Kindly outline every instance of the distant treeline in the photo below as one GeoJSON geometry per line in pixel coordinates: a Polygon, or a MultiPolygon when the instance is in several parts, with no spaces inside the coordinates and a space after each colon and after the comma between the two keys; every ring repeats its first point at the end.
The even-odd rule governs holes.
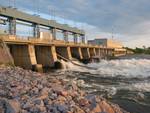
{"type": "Polygon", "coordinates": [[[133,52],[137,54],[150,54],[150,47],[147,48],[143,46],[143,48],[139,48],[137,47],[134,49],[126,47],[124,47],[128,50],[133,52]]]}

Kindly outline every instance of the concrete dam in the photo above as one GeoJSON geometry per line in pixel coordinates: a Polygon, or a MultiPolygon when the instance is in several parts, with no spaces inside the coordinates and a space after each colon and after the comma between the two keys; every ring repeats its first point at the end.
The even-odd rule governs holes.
{"type": "Polygon", "coordinates": [[[1,26],[0,38],[1,42],[0,51],[1,56],[0,54],[1,60],[0,58],[0,63],[6,62],[6,56],[12,60],[15,65],[15,66],[19,66],[24,68],[27,69],[34,69],[35,71],[39,71],[44,67],[54,67],[56,62],[62,59],[72,60],[75,59],[82,61],[87,61],[91,59],[102,58],[110,57],[114,55],[114,49],[112,48],[104,47],[96,45],[91,45],[86,43],[85,38],[85,33],[84,31],[74,27],[71,27],[65,24],[60,24],[53,20],[49,20],[36,16],[25,13],[12,8],[0,7],[0,25],[8,29],[3,29],[1,26]],[[19,30],[22,29],[19,25],[26,26],[32,28],[32,35],[27,36],[17,35],[19,34],[19,30]],[[59,38],[61,33],[62,39],[59,38]]]}

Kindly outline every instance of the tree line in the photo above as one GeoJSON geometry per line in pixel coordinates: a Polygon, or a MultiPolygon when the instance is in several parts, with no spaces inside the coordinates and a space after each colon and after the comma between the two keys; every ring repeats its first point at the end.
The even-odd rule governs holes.
{"type": "Polygon", "coordinates": [[[150,54],[150,47],[146,47],[144,45],[142,48],[136,47],[135,49],[127,47],[124,48],[135,53],[136,54],[150,54]]]}

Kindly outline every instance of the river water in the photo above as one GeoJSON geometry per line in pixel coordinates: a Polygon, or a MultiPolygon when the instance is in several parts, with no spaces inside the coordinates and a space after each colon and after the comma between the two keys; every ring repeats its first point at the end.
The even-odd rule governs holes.
{"type": "MultiPolygon", "coordinates": [[[[64,65],[64,69],[60,71],[56,72],[61,75],[63,74],[65,79],[72,80],[76,82],[80,85],[82,89],[94,94],[102,96],[106,98],[110,101],[117,104],[121,107],[125,109],[127,111],[134,113],[150,113],[150,56],[146,57],[140,56],[136,57],[136,56],[125,57],[120,59],[112,60],[109,61],[103,60],[99,63],[91,63],[83,66],[86,66],[84,67],[77,66],[71,63],[67,63],[63,61],[64,65]]],[[[77,63],[81,65],[83,65],[83,64],[76,62],[77,63]]]]}

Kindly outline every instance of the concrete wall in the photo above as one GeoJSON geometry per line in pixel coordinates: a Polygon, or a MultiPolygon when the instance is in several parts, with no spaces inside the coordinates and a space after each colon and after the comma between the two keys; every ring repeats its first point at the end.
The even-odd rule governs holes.
{"type": "Polygon", "coordinates": [[[56,47],[56,52],[59,56],[60,55],[65,58],[71,60],[72,58],[70,47],[62,47],[58,46],[60,47],[56,47]]]}
{"type": "Polygon", "coordinates": [[[89,48],[81,48],[81,52],[82,52],[83,59],[89,59],[90,57],[90,55],[89,48]]]}
{"type": "Polygon", "coordinates": [[[100,56],[100,49],[99,48],[95,48],[95,50],[96,56],[100,56]]]}
{"type": "Polygon", "coordinates": [[[114,56],[123,56],[127,54],[127,53],[126,49],[122,49],[124,48],[120,49],[115,49],[114,52],[114,56]]]}
{"type": "Polygon", "coordinates": [[[105,49],[104,48],[100,48],[100,54],[101,58],[104,58],[106,53],[105,54],[105,49]]]}
{"type": "Polygon", "coordinates": [[[113,56],[113,49],[108,49],[107,55],[109,56],[113,56]]]}
{"type": "Polygon", "coordinates": [[[81,48],[79,47],[72,47],[70,48],[72,57],[73,57],[79,60],[83,59],[82,52],[81,53],[81,48]]]}
{"type": "Polygon", "coordinates": [[[103,38],[105,39],[99,39],[89,40],[88,43],[94,45],[99,45],[112,48],[122,48],[123,47],[122,43],[116,40],[112,39],[107,39],[103,38]]]}
{"type": "Polygon", "coordinates": [[[90,57],[92,57],[96,55],[96,53],[95,48],[89,48],[90,57]]]}
{"type": "Polygon", "coordinates": [[[114,48],[122,48],[123,47],[122,43],[118,41],[113,39],[109,39],[108,41],[107,39],[107,47],[114,48]]]}
{"type": "MultiPolygon", "coordinates": [[[[10,52],[14,60],[15,65],[18,66],[22,67],[26,69],[32,69],[32,64],[33,66],[32,61],[34,63],[35,61],[35,63],[37,62],[32,59],[30,59],[30,55],[29,53],[30,49],[28,48],[31,48],[27,45],[8,45],[9,47],[10,52]]],[[[31,56],[33,56],[33,52],[32,55],[31,56]]]]}
{"type": "Polygon", "coordinates": [[[56,61],[57,61],[56,51],[54,46],[35,46],[35,51],[37,62],[38,64],[42,64],[44,68],[45,67],[53,67],[55,62],[56,61]]]}

